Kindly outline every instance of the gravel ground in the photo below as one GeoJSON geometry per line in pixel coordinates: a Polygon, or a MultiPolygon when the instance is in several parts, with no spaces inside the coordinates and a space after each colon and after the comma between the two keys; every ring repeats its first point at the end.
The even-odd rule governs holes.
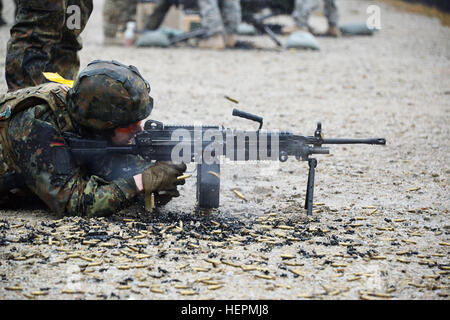
{"type": "MultiPolygon", "coordinates": [[[[321,120],[326,137],[386,137],[387,146],[334,146],[330,156],[318,156],[314,213],[308,218],[303,207],[308,164],[291,159],[281,164],[224,164],[221,169],[221,207],[208,215],[195,214],[195,179],[190,179],[181,189],[182,196],[169,204],[155,217],[146,216],[140,203],[108,219],[55,218],[46,210],[0,210],[0,299],[445,299],[449,296],[449,192],[450,30],[435,19],[402,12],[380,3],[382,30],[372,37],[358,37],[335,39],[319,38],[321,51],[275,50],[271,41],[263,36],[251,39],[268,50],[249,51],[231,50],[220,52],[190,48],[158,49],[134,49],[102,46],[102,1],[95,1],[95,9],[83,35],[82,68],[93,59],[113,59],[136,66],[151,83],[155,106],[151,118],[167,122],[215,124],[244,129],[255,128],[254,124],[230,116],[233,106],[263,116],[266,129],[288,130],[307,135],[313,134],[317,121],[321,120]],[[237,198],[232,189],[238,189],[248,201],[237,198]],[[238,100],[238,106],[223,98],[225,94],[238,100]]],[[[338,0],[343,23],[365,22],[367,8],[373,1],[338,0]]],[[[10,36],[7,26],[0,29],[0,41],[5,44],[10,36]]],[[[311,22],[319,28],[325,27],[323,17],[315,15],[311,22]]],[[[11,2],[5,1],[6,20],[12,21],[11,2]]],[[[1,75],[0,92],[6,91],[6,83],[1,75]]],[[[2,65],[7,50],[5,45],[0,50],[2,65]]],[[[288,17],[280,17],[279,22],[293,24],[288,17]]]]}

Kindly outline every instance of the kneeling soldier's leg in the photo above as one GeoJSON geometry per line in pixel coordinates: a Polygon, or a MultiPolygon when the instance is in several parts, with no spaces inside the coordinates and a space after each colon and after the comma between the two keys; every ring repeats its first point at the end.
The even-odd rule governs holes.
{"type": "Polygon", "coordinates": [[[9,90],[11,91],[30,86],[38,85],[47,81],[42,74],[43,71],[54,71],[47,68],[50,62],[53,48],[61,41],[65,18],[66,2],[63,0],[20,0],[18,3],[18,10],[15,23],[11,29],[11,37],[7,45],[6,68],[5,75],[9,90]]]}

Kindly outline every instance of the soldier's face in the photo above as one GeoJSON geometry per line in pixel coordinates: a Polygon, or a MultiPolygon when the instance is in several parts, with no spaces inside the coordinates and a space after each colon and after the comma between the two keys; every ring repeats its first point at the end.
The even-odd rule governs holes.
{"type": "Polygon", "coordinates": [[[137,133],[142,132],[141,121],[139,121],[125,128],[117,128],[114,133],[115,133],[113,137],[111,139],[112,144],[117,145],[124,145],[131,144],[137,133]]]}

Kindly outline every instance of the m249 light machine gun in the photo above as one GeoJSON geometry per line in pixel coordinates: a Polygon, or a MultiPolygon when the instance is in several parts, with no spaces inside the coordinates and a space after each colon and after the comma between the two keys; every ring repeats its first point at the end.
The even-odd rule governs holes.
{"type": "Polygon", "coordinates": [[[312,214],[314,187],[315,169],[317,165],[317,159],[310,157],[316,154],[329,154],[329,148],[322,146],[332,144],[362,144],[385,145],[387,141],[383,138],[359,139],[323,139],[321,122],[317,123],[317,128],[313,136],[304,136],[282,131],[265,131],[261,130],[263,123],[262,117],[234,109],[232,115],[259,122],[259,129],[255,131],[232,130],[217,126],[193,126],[166,125],[161,122],[153,120],[147,120],[144,126],[144,130],[136,136],[134,144],[123,146],[110,146],[107,141],[89,140],[72,137],[67,138],[71,153],[81,162],[86,161],[95,156],[117,153],[137,154],[149,161],[169,161],[189,163],[193,162],[197,164],[197,189],[196,193],[199,209],[209,209],[219,207],[220,184],[220,158],[224,157],[232,161],[287,161],[289,157],[294,156],[297,160],[308,161],[309,169],[306,196],[304,207],[308,215],[312,214]]]}

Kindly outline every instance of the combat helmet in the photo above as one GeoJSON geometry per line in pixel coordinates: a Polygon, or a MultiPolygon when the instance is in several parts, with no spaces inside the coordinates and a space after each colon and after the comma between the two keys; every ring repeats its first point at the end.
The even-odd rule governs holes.
{"type": "Polygon", "coordinates": [[[109,61],[95,60],[87,65],[78,76],[73,87],[69,91],[67,96],[68,110],[71,117],[77,124],[87,129],[95,131],[101,131],[113,129],[120,127],[126,127],[133,123],[146,118],[150,114],[153,107],[153,100],[150,96],[150,87],[148,83],[134,66],[126,66],[116,61],[109,61]]]}

